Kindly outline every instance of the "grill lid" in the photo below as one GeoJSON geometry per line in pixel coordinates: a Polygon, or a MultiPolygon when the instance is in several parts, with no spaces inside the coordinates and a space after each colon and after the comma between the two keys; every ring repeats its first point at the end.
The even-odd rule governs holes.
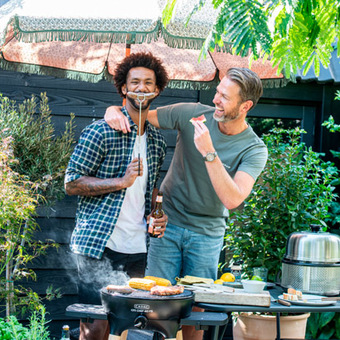
{"type": "Polygon", "coordinates": [[[294,232],[288,236],[284,260],[289,262],[290,261],[295,262],[295,261],[312,263],[317,262],[315,263],[335,264],[340,262],[340,237],[335,234],[320,231],[320,226],[316,225],[311,225],[311,231],[294,232]]]}

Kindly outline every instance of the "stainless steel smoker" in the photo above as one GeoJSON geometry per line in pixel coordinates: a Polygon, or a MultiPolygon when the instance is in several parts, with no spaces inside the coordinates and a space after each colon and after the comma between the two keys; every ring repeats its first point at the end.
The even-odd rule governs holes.
{"type": "Polygon", "coordinates": [[[305,293],[318,294],[330,296],[339,295],[340,289],[340,238],[338,235],[321,231],[319,226],[311,225],[311,231],[294,232],[288,236],[285,255],[282,262],[282,271],[281,286],[285,288],[291,287],[300,290],[305,293]]]}

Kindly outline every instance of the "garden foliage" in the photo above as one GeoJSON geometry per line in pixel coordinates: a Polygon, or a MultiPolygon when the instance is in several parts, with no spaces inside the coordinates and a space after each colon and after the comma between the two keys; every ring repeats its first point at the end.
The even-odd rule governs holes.
{"type": "MultiPolygon", "coordinates": [[[[251,51],[251,59],[255,60],[260,57],[271,58],[272,64],[278,67],[278,73],[283,71],[287,78],[293,77],[298,71],[303,69],[305,74],[313,65],[316,76],[320,71],[320,63],[326,68],[337,43],[338,56],[340,49],[340,26],[339,14],[340,2],[332,0],[302,0],[298,1],[288,0],[267,0],[263,1],[255,0],[198,0],[192,10],[188,15],[188,20],[190,25],[190,18],[198,11],[204,11],[205,3],[212,3],[217,13],[216,20],[212,23],[211,28],[202,49],[202,54],[206,55],[209,50],[213,51],[218,47],[222,47],[226,44],[230,44],[234,54],[245,56],[251,51]]],[[[180,0],[168,0],[167,5],[163,13],[163,22],[166,26],[176,14],[176,4],[180,0]]]]}
{"type": "MultiPolygon", "coordinates": [[[[41,297],[29,288],[22,287],[23,281],[36,278],[34,271],[29,268],[30,262],[45,252],[48,247],[57,246],[52,240],[35,240],[35,233],[39,227],[35,220],[37,207],[47,203],[51,204],[64,195],[63,180],[65,171],[72,149],[74,141],[73,134],[73,118],[66,124],[65,131],[61,136],[55,136],[46,94],[42,94],[39,106],[34,96],[21,104],[0,95],[0,248],[0,298],[1,304],[0,311],[6,310],[7,315],[17,313],[25,313],[27,308],[34,310],[40,307],[41,297]],[[2,304],[6,301],[6,307],[2,304]]],[[[60,295],[49,287],[46,293],[46,298],[50,299],[60,295]]]]}
{"type": "Polygon", "coordinates": [[[13,140],[13,153],[18,162],[13,165],[13,170],[27,177],[28,180],[35,183],[39,198],[39,204],[52,203],[64,196],[63,180],[66,167],[72,151],[74,140],[74,116],[72,113],[70,121],[65,124],[65,132],[61,135],[56,137],[46,94],[42,93],[39,105],[34,95],[29,99],[20,104],[15,101],[0,95],[0,126],[6,136],[11,136],[13,140]]]}
{"type": "Polygon", "coordinates": [[[329,210],[331,205],[337,198],[334,183],[338,177],[338,170],[333,163],[324,161],[321,154],[313,151],[300,141],[302,130],[298,129],[287,130],[273,129],[270,134],[262,136],[267,146],[269,155],[266,166],[249,197],[245,200],[243,208],[235,210],[231,215],[227,226],[226,247],[232,250],[235,257],[244,261],[244,269],[250,276],[252,268],[263,266],[268,268],[270,281],[276,282],[276,277],[280,270],[287,239],[290,233],[297,231],[308,230],[311,224],[320,224],[325,231],[327,227],[325,221],[330,215],[329,210]]]}
{"type": "Polygon", "coordinates": [[[11,316],[6,320],[0,317],[0,339],[3,340],[48,340],[50,339],[45,316],[45,309],[42,305],[38,311],[33,312],[29,320],[29,324],[26,328],[21,324],[15,316],[11,316]]]}

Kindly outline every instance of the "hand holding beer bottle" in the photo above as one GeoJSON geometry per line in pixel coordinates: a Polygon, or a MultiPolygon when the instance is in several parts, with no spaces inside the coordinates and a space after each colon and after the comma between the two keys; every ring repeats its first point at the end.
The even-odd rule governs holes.
{"type": "Polygon", "coordinates": [[[161,237],[160,235],[162,231],[164,231],[165,227],[167,223],[167,218],[162,208],[163,196],[162,192],[158,192],[156,199],[156,204],[150,215],[148,230],[149,236],[155,238],[161,237]],[[165,221],[158,221],[159,219],[163,219],[166,218],[165,221]],[[156,218],[158,222],[157,224],[155,223],[156,218]],[[161,223],[162,224],[164,225],[164,230],[162,227],[161,223]]]}

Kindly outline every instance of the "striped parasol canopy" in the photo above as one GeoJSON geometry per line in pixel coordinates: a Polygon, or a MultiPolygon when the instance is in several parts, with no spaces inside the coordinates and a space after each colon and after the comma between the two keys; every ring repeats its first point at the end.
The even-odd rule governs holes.
{"type": "MultiPolygon", "coordinates": [[[[198,1],[190,0],[180,2],[173,21],[165,28],[162,24],[161,15],[167,0],[132,0],[116,1],[98,0],[91,2],[76,0],[60,0],[53,2],[42,0],[7,0],[0,2],[0,65],[0,69],[47,75],[92,82],[97,82],[104,79],[111,81],[116,66],[127,54],[142,51],[152,53],[163,61],[171,80],[168,87],[183,89],[208,89],[215,86],[231,66],[249,67],[249,59],[233,55],[230,44],[226,41],[223,47],[216,46],[215,51],[199,61],[200,51],[218,13],[211,4],[206,4],[203,9],[194,14],[187,25],[187,17],[198,1]]],[[[286,84],[286,79],[274,69],[269,61],[256,60],[252,64],[250,68],[259,75],[265,87],[279,87],[286,84]]]]}

